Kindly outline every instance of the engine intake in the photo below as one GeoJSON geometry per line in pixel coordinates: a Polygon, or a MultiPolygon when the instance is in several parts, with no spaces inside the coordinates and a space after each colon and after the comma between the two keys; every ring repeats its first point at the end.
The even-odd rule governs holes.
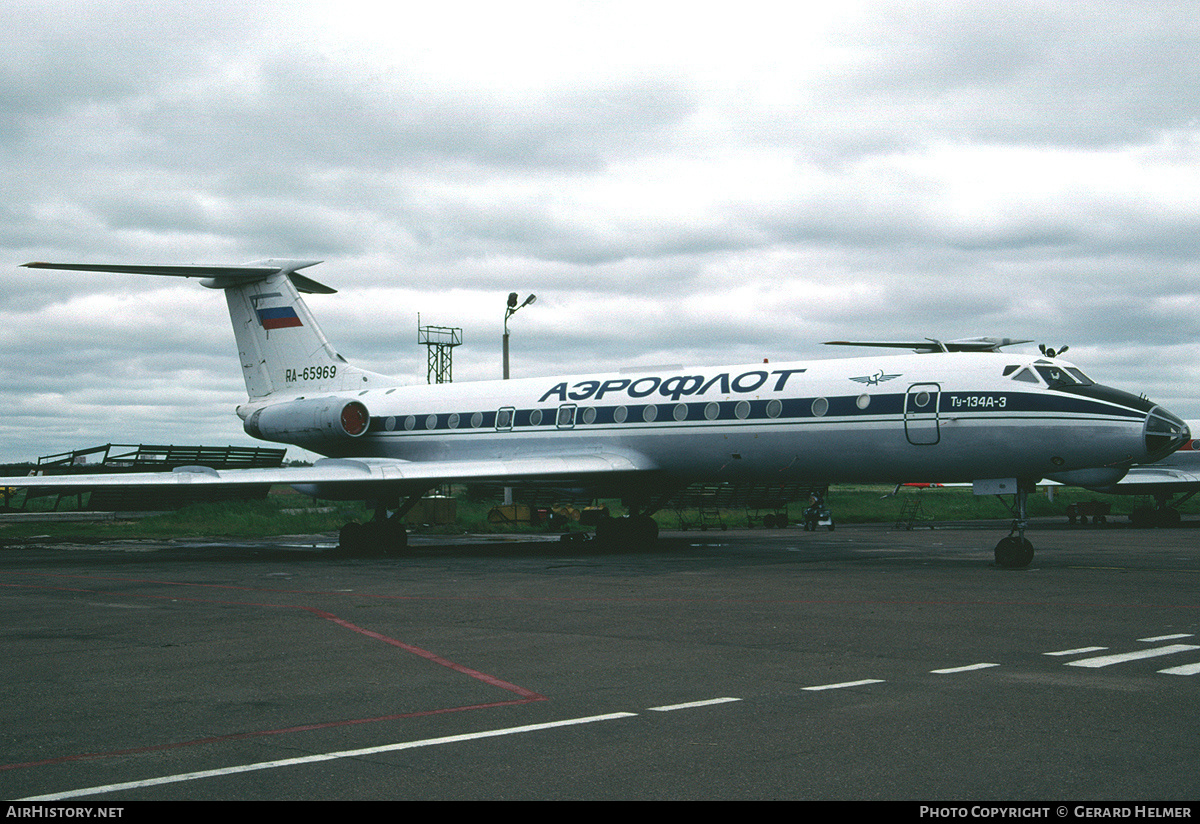
{"type": "Polygon", "coordinates": [[[264,440],[293,443],[334,438],[359,438],[368,431],[370,420],[369,412],[363,403],[354,400],[348,401],[341,398],[327,397],[290,401],[261,408],[253,412],[244,422],[244,429],[250,436],[264,440]]]}

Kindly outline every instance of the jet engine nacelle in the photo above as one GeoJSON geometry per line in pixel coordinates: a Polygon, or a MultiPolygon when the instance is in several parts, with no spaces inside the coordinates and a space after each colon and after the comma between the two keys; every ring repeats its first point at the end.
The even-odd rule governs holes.
{"type": "Polygon", "coordinates": [[[367,433],[371,417],[364,404],[359,401],[333,397],[324,397],[286,402],[261,408],[253,412],[244,422],[244,430],[254,438],[287,443],[294,443],[343,438],[357,438],[367,433]]]}

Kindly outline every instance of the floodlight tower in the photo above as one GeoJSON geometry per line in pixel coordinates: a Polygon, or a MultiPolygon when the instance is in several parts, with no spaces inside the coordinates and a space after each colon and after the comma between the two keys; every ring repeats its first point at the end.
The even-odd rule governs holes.
{"type": "Polygon", "coordinates": [[[536,299],[535,294],[531,294],[518,306],[518,294],[514,292],[508,296],[504,321],[502,344],[503,379],[509,379],[510,375],[509,362],[509,342],[508,319],[520,309],[533,303],[536,299]]]}
{"type": "Polygon", "coordinates": [[[452,360],[453,348],[462,344],[462,329],[457,327],[421,326],[418,314],[418,342],[427,346],[427,384],[452,382],[452,360]]]}

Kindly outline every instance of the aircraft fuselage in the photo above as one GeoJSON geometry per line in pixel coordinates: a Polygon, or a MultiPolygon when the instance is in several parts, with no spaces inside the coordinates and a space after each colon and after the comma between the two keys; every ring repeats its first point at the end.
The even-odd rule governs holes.
{"type": "Polygon", "coordinates": [[[246,404],[238,409],[250,434],[337,457],[382,457],[415,461],[507,459],[593,450],[637,455],[664,476],[690,481],[895,482],[918,480],[953,482],[1002,477],[1033,479],[1089,468],[1118,467],[1148,461],[1165,445],[1147,436],[1150,411],[1178,420],[1142,398],[1094,384],[1055,389],[1042,382],[1019,381],[1013,376],[1036,363],[1069,368],[1063,361],[990,352],[917,354],[694,368],[667,367],[575,376],[364,389],[356,392],[298,392],[294,399],[246,404]],[[287,404],[311,404],[332,402],[333,425],[314,425],[287,404]],[[352,403],[359,417],[346,429],[339,416],[352,403]]]}

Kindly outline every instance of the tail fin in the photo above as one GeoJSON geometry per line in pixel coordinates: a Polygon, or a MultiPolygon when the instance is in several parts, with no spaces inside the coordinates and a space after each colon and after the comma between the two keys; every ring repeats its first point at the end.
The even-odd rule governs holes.
{"type": "Polygon", "coordinates": [[[204,278],[202,285],[225,291],[249,399],[258,400],[275,394],[294,395],[400,385],[398,380],[354,367],[332,348],[298,292],[329,294],[337,291],[296,273],[298,269],[314,265],[320,261],[266,260],[240,266],[88,264],[27,263],[28,268],[110,272],[204,278]]]}

